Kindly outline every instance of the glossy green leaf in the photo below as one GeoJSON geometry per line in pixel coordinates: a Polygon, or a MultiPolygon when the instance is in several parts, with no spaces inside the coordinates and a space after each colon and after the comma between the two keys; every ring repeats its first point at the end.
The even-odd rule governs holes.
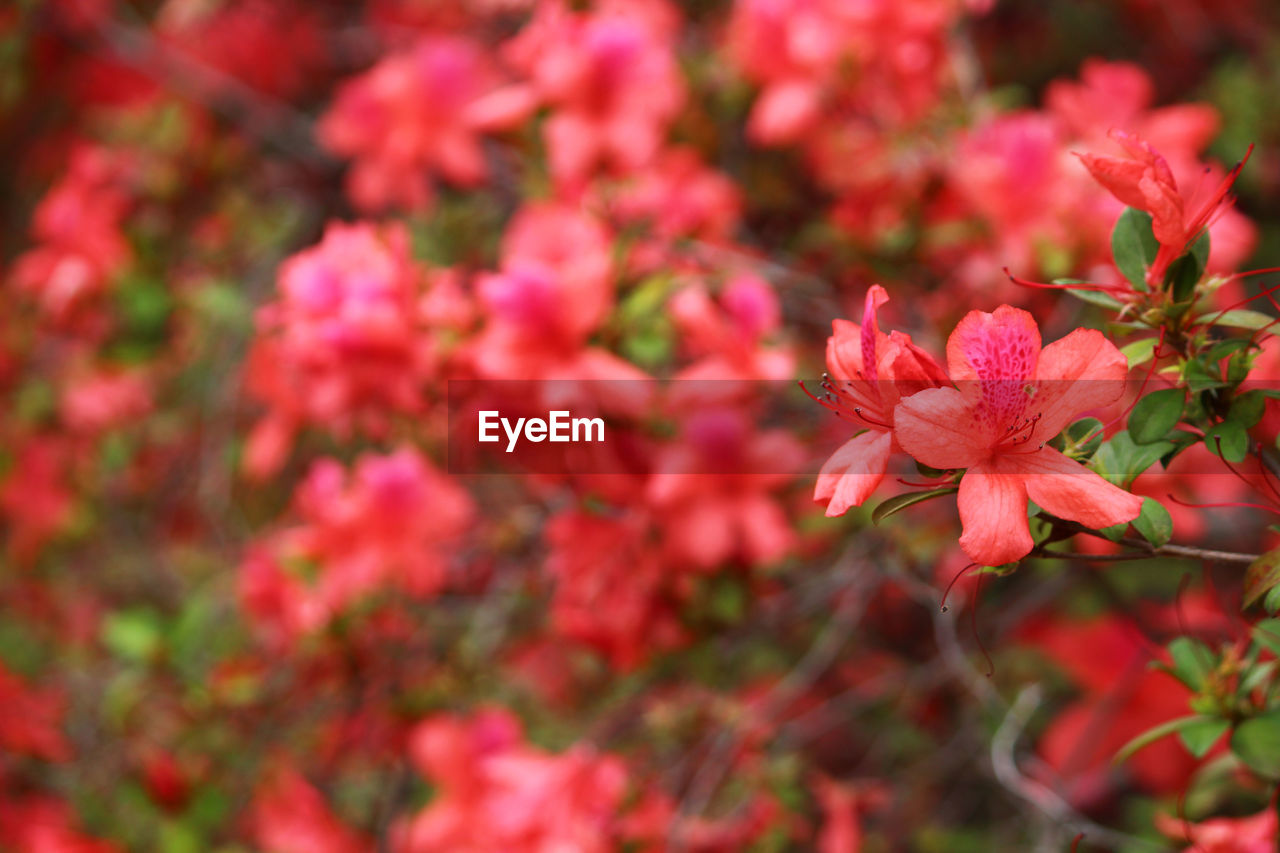
{"type": "Polygon", "coordinates": [[[1260,775],[1269,779],[1280,779],[1280,710],[1275,710],[1246,720],[1237,726],[1231,737],[1231,749],[1248,767],[1260,775]]]}
{"type": "Polygon", "coordinates": [[[1244,429],[1249,429],[1257,425],[1261,420],[1265,412],[1266,402],[1266,397],[1260,390],[1253,390],[1238,395],[1232,399],[1228,415],[1228,419],[1240,424],[1244,429]]]}
{"type": "Polygon", "coordinates": [[[1229,420],[1218,424],[1207,430],[1204,439],[1204,443],[1214,454],[1219,456],[1228,462],[1237,463],[1243,462],[1248,453],[1249,441],[1247,432],[1239,423],[1229,420]]]}
{"type": "Polygon", "coordinates": [[[1132,523],[1133,527],[1152,545],[1158,547],[1168,543],[1172,537],[1173,529],[1172,520],[1168,511],[1160,502],[1153,498],[1145,497],[1140,515],[1132,523]]]}
{"type": "Polygon", "coordinates": [[[1166,454],[1175,449],[1175,443],[1168,441],[1158,441],[1143,445],[1136,444],[1127,431],[1121,431],[1102,444],[1091,460],[1090,467],[1102,476],[1112,482],[1126,488],[1134,479],[1166,454]]]}
{"type": "Polygon", "coordinates": [[[1180,388],[1171,388],[1154,391],[1143,396],[1133,408],[1128,421],[1129,433],[1136,444],[1147,444],[1164,439],[1171,430],[1176,426],[1182,415],[1185,401],[1185,391],[1180,388]]]}
{"type": "Polygon", "coordinates": [[[1149,337],[1128,344],[1121,348],[1121,352],[1126,358],[1130,369],[1139,366],[1150,360],[1153,356],[1158,344],[1158,339],[1154,337],[1149,337]]]}
{"type": "Polygon", "coordinates": [[[1152,219],[1149,213],[1128,207],[1118,219],[1112,233],[1112,249],[1115,265],[1138,291],[1147,291],[1146,270],[1155,259],[1159,246],[1152,231],[1152,219]]]}
{"type": "Polygon", "coordinates": [[[1261,312],[1244,309],[1235,309],[1223,312],[1209,312],[1196,317],[1193,322],[1197,325],[1205,324],[1256,331],[1268,327],[1277,322],[1276,318],[1261,312]]]}
{"type": "Polygon", "coordinates": [[[1113,760],[1116,763],[1121,763],[1143,748],[1165,737],[1176,733],[1185,728],[1218,719],[1207,715],[1196,714],[1174,719],[1145,731],[1133,738],[1120,749],[1113,760]]]}
{"type": "Polygon", "coordinates": [[[1230,722],[1224,719],[1211,717],[1191,723],[1180,728],[1178,734],[1183,744],[1192,755],[1197,758],[1202,758],[1230,728],[1230,722]]]}
{"type": "Polygon", "coordinates": [[[1215,667],[1214,656],[1207,646],[1199,641],[1189,637],[1181,636],[1170,642],[1167,647],[1173,663],[1169,671],[1192,690],[1198,692],[1202,689],[1209,674],[1215,667]]]}

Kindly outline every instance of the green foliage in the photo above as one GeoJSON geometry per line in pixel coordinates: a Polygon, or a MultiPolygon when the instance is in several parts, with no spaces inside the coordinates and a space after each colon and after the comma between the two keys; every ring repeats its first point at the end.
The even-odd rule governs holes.
{"type": "Polygon", "coordinates": [[[1142,473],[1176,447],[1173,442],[1165,440],[1142,444],[1135,443],[1128,431],[1121,431],[1102,444],[1094,455],[1090,467],[1112,483],[1126,488],[1142,473]]]}
{"type": "Polygon", "coordinates": [[[1180,388],[1169,388],[1151,392],[1140,399],[1131,412],[1128,423],[1130,436],[1135,443],[1141,445],[1150,444],[1164,439],[1181,418],[1187,392],[1180,388]]]}
{"type": "Polygon", "coordinates": [[[1152,230],[1152,218],[1148,213],[1127,207],[1117,221],[1112,233],[1111,243],[1114,261],[1116,266],[1137,291],[1147,292],[1146,271],[1155,260],[1159,247],[1152,230]]]}

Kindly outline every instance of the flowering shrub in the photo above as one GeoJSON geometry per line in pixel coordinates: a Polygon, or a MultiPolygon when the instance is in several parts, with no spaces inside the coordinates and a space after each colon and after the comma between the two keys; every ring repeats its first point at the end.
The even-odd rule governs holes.
{"type": "Polygon", "coordinates": [[[338,2],[48,0],[0,9],[0,107],[7,156],[0,329],[0,850],[43,852],[148,850],[286,853],[602,853],[606,851],[1185,850],[1260,853],[1280,844],[1280,376],[1275,237],[1279,124],[1268,114],[1280,25],[1266,4],[943,0],[377,0],[338,2]]]}

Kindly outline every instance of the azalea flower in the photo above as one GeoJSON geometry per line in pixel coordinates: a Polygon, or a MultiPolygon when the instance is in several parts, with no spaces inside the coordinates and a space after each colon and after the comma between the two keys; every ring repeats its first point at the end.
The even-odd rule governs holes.
{"type": "Polygon", "coordinates": [[[959,545],[971,559],[982,565],[1002,565],[1025,557],[1034,547],[1026,511],[1028,498],[1053,515],[1097,529],[1133,520],[1141,511],[1142,499],[1113,485],[1045,444],[1079,415],[1114,402],[1122,394],[1127,365],[1125,357],[1099,331],[1079,329],[1042,350],[1038,327],[1029,313],[1004,304],[993,313],[970,311],[947,341],[948,369],[957,386],[924,390],[899,403],[894,415],[894,432],[903,449],[921,463],[940,469],[968,468],[959,486],[958,503],[963,530],[959,545]]]}
{"type": "Polygon", "coordinates": [[[1151,213],[1153,233],[1161,246],[1147,273],[1147,283],[1153,290],[1159,288],[1171,263],[1189,249],[1191,245],[1231,202],[1229,191],[1248,158],[1249,153],[1230,171],[1213,192],[1189,210],[1181,194],[1169,164],[1149,143],[1138,137],[1113,129],[1109,135],[1126,150],[1127,158],[1090,154],[1078,155],[1095,179],[1125,205],[1151,213]]]}
{"type": "Polygon", "coordinates": [[[891,453],[897,446],[893,433],[893,409],[904,396],[946,384],[946,373],[933,357],[912,342],[910,336],[896,331],[887,335],[879,330],[876,310],[889,300],[884,288],[875,284],[867,292],[862,326],[843,320],[833,320],[833,335],[828,339],[827,354],[828,377],[823,381],[826,393],[820,402],[862,429],[827,460],[820,472],[813,495],[816,502],[826,502],[828,518],[842,515],[852,506],[860,505],[883,480],[891,453]]]}

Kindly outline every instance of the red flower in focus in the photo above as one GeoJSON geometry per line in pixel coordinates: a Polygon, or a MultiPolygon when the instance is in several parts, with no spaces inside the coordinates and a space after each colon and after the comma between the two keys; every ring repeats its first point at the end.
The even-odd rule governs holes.
{"type": "Polygon", "coordinates": [[[1127,359],[1099,331],[1079,329],[1041,350],[1041,336],[1030,313],[1005,305],[990,313],[970,311],[947,341],[950,378],[960,386],[924,390],[902,401],[894,415],[895,434],[904,449],[920,462],[938,469],[968,469],[960,483],[958,502],[963,531],[959,544],[970,558],[979,564],[998,565],[1021,559],[1034,547],[1026,514],[1028,498],[1051,514],[1096,528],[1127,522],[1139,515],[1142,499],[1120,489],[1045,444],[1079,415],[1114,402],[1123,394],[1127,359]]]}
{"type": "Polygon", "coordinates": [[[1153,232],[1161,247],[1147,272],[1147,284],[1153,291],[1160,288],[1170,264],[1189,249],[1191,245],[1232,201],[1229,191],[1248,158],[1249,153],[1231,170],[1214,191],[1192,208],[1183,198],[1168,162],[1144,140],[1114,129],[1110,135],[1126,150],[1127,158],[1090,154],[1078,155],[1095,179],[1125,205],[1151,213],[1153,232]]]}
{"type": "Polygon", "coordinates": [[[828,379],[824,381],[824,403],[862,430],[834,453],[820,471],[813,499],[827,504],[826,515],[833,518],[864,502],[884,478],[891,452],[898,446],[893,432],[894,410],[902,399],[923,390],[944,385],[948,381],[945,371],[929,354],[914,344],[908,335],[895,331],[887,335],[879,330],[876,310],[888,301],[888,294],[877,284],[867,292],[862,326],[842,320],[833,321],[833,334],[827,342],[828,379]]]}

